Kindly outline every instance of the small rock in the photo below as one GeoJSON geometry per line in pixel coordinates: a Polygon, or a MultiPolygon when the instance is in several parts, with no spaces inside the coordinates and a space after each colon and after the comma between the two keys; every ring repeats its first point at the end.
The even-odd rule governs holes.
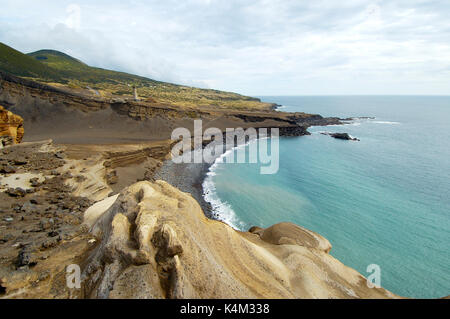
{"type": "Polygon", "coordinates": [[[48,233],[48,236],[51,237],[55,237],[59,235],[60,234],[56,231],[52,231],[48,233]]]}
{"type": "Polygon", "coordinates": [[[81,175],[77,175],[75,178],[75,181],[78,183],[80,183],[86,180],[87,178],[85,176],[81,175]]]}
{"type": "Polygon", "coordinates": [[[34,205],[28,202],[26,203],[21,207],[21,211],[27,214],[31,214],[34,211],[35,207],[34,205]]]}
{"type": "Polygon", "coordinates": [[[74,177],[73,176],[70,172],[67,172],[63,174],[62,177],[62,178],[66,179],[70,179],[74,177]]]}
{"type": "Polygon", "coordinates": [[[29,180],[30,183],[32,187],[36,187],[41,185],[41,183],[40,183],[38,178],[33,178],[29,180]]]}
{"type": "Polygon", "coordinates": [[[40,222],[40,229],[42,230],[46,230],[51,228],[54,224],[54,220],[52,218],[48,219],[47,218],[43,218],[40,222]]]}
{"type": "Polygon", "coordinates": [[[118,182],[118,178],[116,170],[112,171],[106,175],[106,180],[109,185],[117,184],[118,182]]]}
{"type": "MultiPolygon", "coordinates": [[[[0,139],[0,146],[4,147],[5,146],[13,145],[14,143],[14,138],[11,136],[7,135],[5,136],[1,136],[0,139]]],[[[8,154],[9,152],[5,150],[6,151],[3,151],[4,154],[8,154]]]]}
{"type": "Polygon", "coordinates": [[[31,261],[31,255],[24,249],[20,251],[17,258],[17,267],[22,267],[30,265],[31,261]]]}
{"type": "Polygon", "coordinates": [[[6,191],[6,195],[7,194],[12,197],[24,197],[27,193],[26,191],[21,188],[10,188],[6,191]]]}
{"type": "Polygon", "coordinates": [[[4,165],[0,167],[0,173],[12,174],[16,172],[16,170],[14,166],[7,164],[9,165],[4,165]]]}
{"type": "Polygon", "coordinates": [[[39,274],[39,281],[43,281],[49,278],[50,278],[50,271],[46,270],[48,271],[45,271],[39,274]]]}
{"type": "Polygon", "coordinates": [[[56,154],[55,152],[55,157],[59,159],[64,159],[64,154],[61,152],[57,152],[56,154]]]}
{"type": "Polygon", "coordinates": [[[57,242],[61,241],[61,237],[59,235],[58,237],[47,240],[46,241],[42,243],[41,248],[45,249],[54,247],[59,243],[57,242]]]}
{"type": "Polygon", "coordinates": [[[16,159],[15,161],[14,159],[14,165],[20,166],[25,165],[29,162],[25,160],[20,160],[16,159]]]}
{"type": "Polygon", "coordinates": [[[13,239],[13,236],[9,234],[7,235],[3,235],[5,236],[0,237],[0,244],[3,243],[5,243],[13,239]]]}

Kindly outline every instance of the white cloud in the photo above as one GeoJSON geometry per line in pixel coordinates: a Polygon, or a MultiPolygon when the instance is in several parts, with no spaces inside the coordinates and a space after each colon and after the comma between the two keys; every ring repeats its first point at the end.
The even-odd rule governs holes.
{"type": "Polygon", "coordinates": [[[88,1],[55,1],[44,0],[37,2],[1,0],[3,9],[0,13],[0,41],[27,52],[43,48],[51,48],[64,51],[92,65],[134,73],[166,81],[234,91],[253,95],[268,94],[450,94],[450,3],[443,1],[402,0],[394,1],[381,0],[315,1],[286,0],[282,1],[259,0],[255,1],[230,0],[146,1],[88,1]]]}

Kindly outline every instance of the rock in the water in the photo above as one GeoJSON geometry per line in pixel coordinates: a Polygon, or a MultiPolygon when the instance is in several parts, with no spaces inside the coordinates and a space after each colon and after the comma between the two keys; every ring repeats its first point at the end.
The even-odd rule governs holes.
{"type": "Polygon", "coordinates": [[[328,135],[334,138],[343,140],[360,141],[359,139],[351,137],[348,133],[322,133],[320,134],[327,135],[328,135]]]}
{"type": "Polygon", "coordinates": [[[2,106],[0,106],[0,142],[1,146],[7,146],[13,144],[17,144],[21,142],[24,135],[23,118],[7,110],[2,106]]]}

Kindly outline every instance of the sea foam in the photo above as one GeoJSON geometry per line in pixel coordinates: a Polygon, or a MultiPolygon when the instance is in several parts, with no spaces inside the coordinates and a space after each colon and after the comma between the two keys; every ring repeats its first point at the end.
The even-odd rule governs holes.
{"type": "Polygon", "coordinates": [[[230,205],[219,197],[213,179],[217,175],[217,171],[219,168],[219,164],[227,163],[224,161],[232,152],[239,151],[245,151],[245,148],[251,144],[249,143],[256,143],[259,139],[255,139],[247,142],[247,143],[239,145],[229,149],[218,157],[210,167],[207,173],[202,185],[203,189],[203,196],[206,202],[210,203],[213,213],[217,215],[217,219],[221,220],[237,230],[243,230],[245,224],[237,217],[237,215],[230,205]]]}

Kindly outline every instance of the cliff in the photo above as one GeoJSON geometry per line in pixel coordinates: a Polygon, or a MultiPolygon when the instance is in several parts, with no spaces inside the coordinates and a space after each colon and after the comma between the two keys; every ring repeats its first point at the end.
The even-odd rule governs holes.
{"type": "Polygon", "coordinates": [[[2,106],[0,104],[0,139],[1,147],[13,144],[17,144],[21,142],[24,135],[23,118],[7,110],[2,106]]]}
{"type": "Polygon", "coordinates": [[[396,296],[384,289],[368,288],[365,278],[354,270],[344,265],[330,255],[331,244],[324,238],[313,232],[289,223],[278,224],[266,229],[254,227],[250,232],[240,232],[221,222],[207,219],[198,204],[189,194],[181,192],[165,182],[159,181],[154,183],[140,182],[129,187],[120,194],[95,204],[85,212],[84,223],[100,243],[85,261],[83,269],[83,289],[77,297],[104,298],[395,298],[396,296]]]}
{"type": "Polygon", "coordinates": [[[300,113],[287,113],[272,111],[254,111],[230,109],[220,109],[213,107],[182,107],[165,103],[152,99],[137,102],[128,100],[90,96],[68,88],[55,87],[20,78],[0,71],[0,104],[4,105],[11,111],[21,116],[27,129],[27,141],[34,141],[51,139],[58,143],[64,143],[79,144],[84,143],[97,144],[147,141],[152,140],[163,140],[170,139],[172,131],[178,127],[184,127],[193,131],[193,119],[202,119],[204,123],[203,128],[216,127],[222,130],[239,127],[270,128],[275,127],[280,129],[280,134],[286,136],[298,136],[309,134],[306,129],[312,125],[318,125],[339,124],[339,118],[324,118],[319,115],[300,113]]]}

